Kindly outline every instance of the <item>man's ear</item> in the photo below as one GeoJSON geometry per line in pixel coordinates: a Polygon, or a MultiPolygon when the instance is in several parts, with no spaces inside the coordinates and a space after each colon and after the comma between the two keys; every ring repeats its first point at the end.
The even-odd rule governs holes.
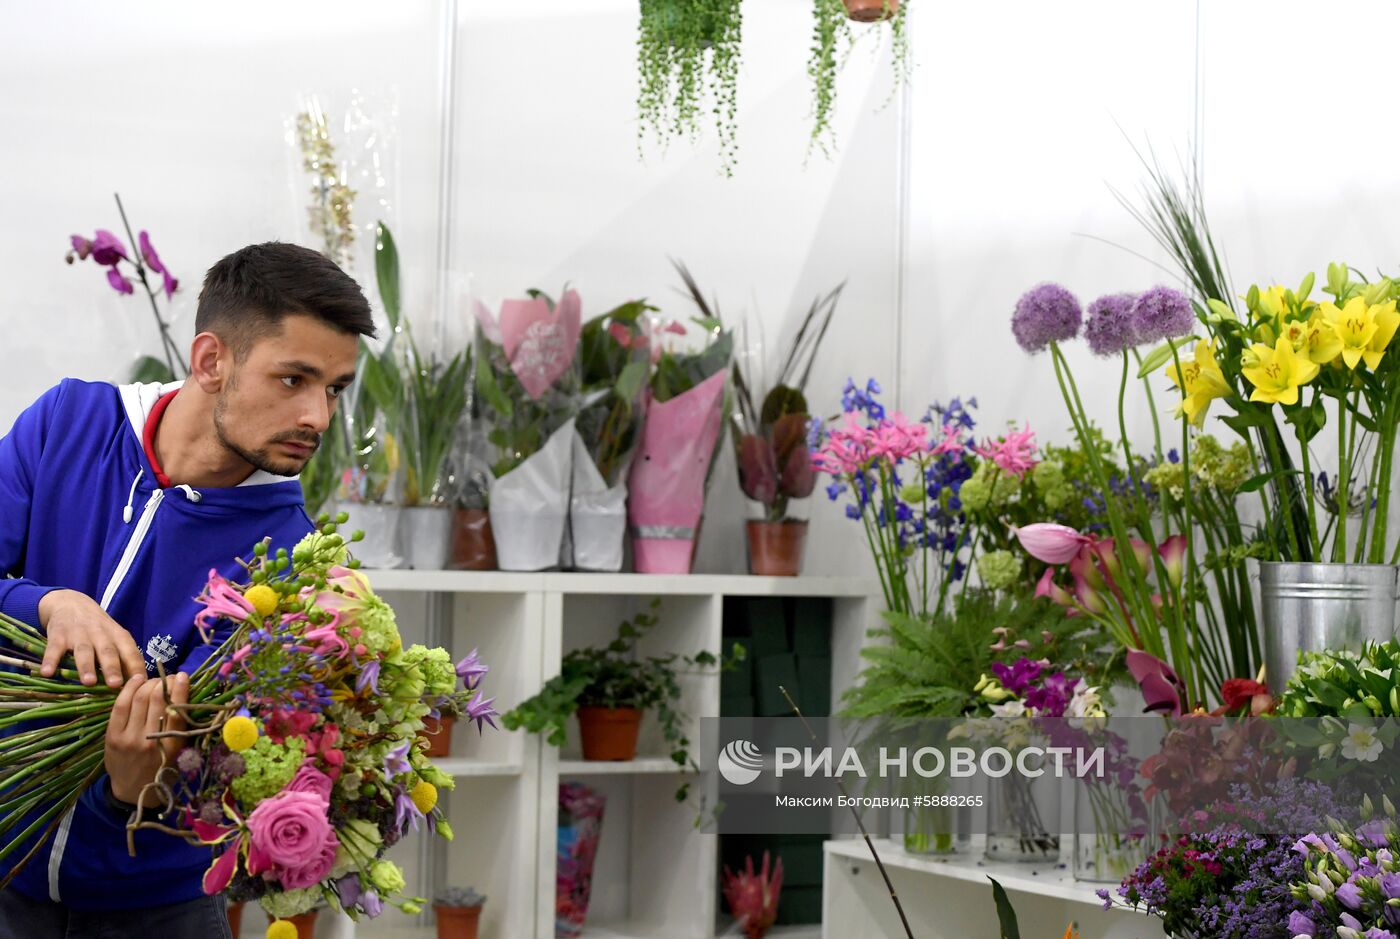
{"type": "Polygon", "coordinates": [[[192,342],[190,363],[192,376],[204,392],[210,394],[218,394],[225,388],[233,372],[234,360],[233,351],[214,333],[205,331],[197,335],[192,342]]]}

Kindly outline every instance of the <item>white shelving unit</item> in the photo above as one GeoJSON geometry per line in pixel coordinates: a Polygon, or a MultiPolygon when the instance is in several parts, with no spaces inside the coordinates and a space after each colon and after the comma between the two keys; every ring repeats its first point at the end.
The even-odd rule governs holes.
{"type": "MultiPolygon", "coordinates": [[[[456,791],[442,795],[457,838],[451,843],[412,835],[393,849],[393,858],[404,866],[411,891],[427,896],[443,885],[472,885],[489,897],[482,918],[482,939],[553,939],[557,798],[559,780],[580,780],[606,794],[607,801],[585,937],[596,939],[706,939],[722,934],[717,906],[718,846],[716,837],[695,830],[696,805],[674,801],[683,774],[664,749],[653,717],[644,720],[637,759],[624,763],[583,762],[574,725],[562,750],[528,734],[456,726],[450,756],[439,763],[456,777],[456,791]]],[[[859,669],[858,651],[875,616],[874,583],[857,578],[422,571],[370,571],[372,585],[395,606],[405,640],[444,644],[456,658],[476,647],[491,670],[483,685],[502,713],[537,692],[560,668],[565,651],[612,639],[618,623],[660,595],[662,623],[642,642],[641,651],[693,653],[720,650],[725,597],[819,597],[833,599],[832,686],[834,697],[850,685],[859,669]]],[[[718,675],[682,675],[683,705],[696,739],[699,719],[720,714],[718,675]]],[[[359,924],[356,939],[415,939],[432,935],[426,919],[414,925],[390,910],[379,922],[359,924]]],[[[816,939],[815,928],[773,932],[782,939],[816,939]]]]}
{"type": "MultiPolygon", "coordinates": [[[[1146,939],[1164,936],[1159,920],[1120,908],[1104,911],[1095,890],[1115,885],[1083,883],[1073,878],[1066,864],[1043,866],[983,860],[979,838],[975,838],[967,852],[947,857],[911,855],[890,839],[875,839],[875,845],[917,937],[927,939],[997,935],[997,921],[989,877],[994,877],[1006,889],[1016,909],[1024,936],[1060,937],[1068,923],[1077,922],[1082,939],[1146,939]]],[[[842,839],[825,843],[822,939],[841,939],[857,935],[865,939],[901,939],[905,935],[880,874],[863,839],[842,839]]]]}

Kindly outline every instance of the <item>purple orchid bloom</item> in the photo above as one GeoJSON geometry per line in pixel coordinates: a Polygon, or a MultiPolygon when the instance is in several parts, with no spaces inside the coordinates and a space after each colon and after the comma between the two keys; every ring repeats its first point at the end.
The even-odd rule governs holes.
{"type": "Polygon", "coordinates": [[[391,779],[396,776],[412,772],[412,767],[407,757],[412,742],[406,742],[399,747],[389,752],[385,759],[385,777],[391,779]]]}
{"type": "Polygon", "coordinates": [[[163,279],[163,288],[168,300],[178,287],[178,282],[162,263],[151,242],[147,231],[143,230],[139,233],[138,239],[140,252],[146,264],[153,272],[161,274],[163,279]]]}
{"type": "Polygon", "coordinates": [[[478,649],[474,649],[457,663],[455,669],[457,675],[463,682],[467,690],[476,690],[482,677],[488,673],[489,667],[483,664],[478,657],[478,649]]]}
{"type": "Polygon", "coordinates": [[[492,705],[495,698],[487,698],[477,695],[468,703],[466,710],[467,720],[476,720],[479,733],[484,732],[484,723],[490,723],[494,730],[498,728],[493,718],[500,715],[492,705]]]}
{"type": "MultiPolygon", "coordinates": [[[[80,235],[75,234],[70,236],[70,240],[73,250],[78,260],[85,260],[90,256],[92,249],[92,242],[80,235]]],[[[69,259],[70,263],[72,259],[70,255],[69,259]]]]}
{"type": "Polygon", "coordinates": [[[378,681],[381,664],[379,660],[375,659],[364,666],[356,680],[356,694],[361,694],[365,691],[366,687],[370,688],[375,695],[379,695],[378,681]]]}
{"type": "Polygon", "coordinates": [[[1039,677],[1042,667],[1038,661],[1023,657],[1011,666],[1007,666],[1001,663],[992,663],[991,669],[1004,688],[1019,697],[1024,695],[1027,688],[1039,677]]]}
{"type": "Polygon", "coordinates": [[[128,278],[121,274],[122,273],[114,266],[107,271],[107,279],[112,288],[118,292],[124,294],[131,294],[135,291],[132,283],[128,278]]]}
{"type": "Polygon", "coordinates": [[[121,241],[110,231],[103,229],[98,229],[90,245],[91,258],[98,264],[104,266],[114,266],[121,260],[129,260],[125,247],[121,241]]]}

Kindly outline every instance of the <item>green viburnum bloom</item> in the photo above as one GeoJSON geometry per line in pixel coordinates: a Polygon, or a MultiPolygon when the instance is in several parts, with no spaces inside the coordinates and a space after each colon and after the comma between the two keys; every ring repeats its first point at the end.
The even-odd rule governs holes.
{"type": "Polygon", "coordinates": [[[259,903],[266,912],[276,918],[285,919],[310,911],[322,897],[320,886],[306,888],[267,893],[259,898],[259,903]]]}
{"type": "Polygon", "coordinates": [[[404,660],[420,671],[426,686],[426,693],[433,696],[441,696],[450,694],[456,689],[457,677],[453,663],[448,652],[441,648],[428,648],[420,644],[413,644],[404,653],[404,660]]]}
{"type": "Polygon", "coordinates": [[[1006,550],[996,550],[981,555],[977,560],[977,569],[983,583],[988,588],[994,590],[1006,589],[1017,583],[1021,575],[1022,559],[1006,550]]]}
{"type": "Polygon", "coordinates": [[[343,566],[349,562],[348,551],[343,539],[338,535],[330,536],[323,534],[318,530],[309,533],[302,538],[295,547],[292,554],[293,560],[299,567],[314,562],[319,566],[343,566]]]}
{"type": "Polygon", "coordinates": [[[242,752],[245,764],[245,771],[231,782],[231,790],[247,809],[278,793],[291,781],[304,758],[305,741],[300,738],[293,737],[280,744],[276,743],[269,737],[263,736],[250,748],[242,752]]]}
{"type": "Polygon", "coordinates": [[[386,654],[398,651],[401,647],[401,639],[393,610],[381,599],[376,596],[364,597],[362,608],[358,612],[354,622],[362,629],[360,640],[371,652],[378,654],[386,654]]]}

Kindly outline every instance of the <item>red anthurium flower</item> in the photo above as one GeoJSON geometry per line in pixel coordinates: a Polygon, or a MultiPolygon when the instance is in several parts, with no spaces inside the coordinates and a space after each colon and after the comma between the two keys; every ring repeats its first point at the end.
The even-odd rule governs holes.
{"type": "Polygon", "coordinates": [[[1251,716],[1258,716],[1272,709],[1274,702],[1266,684],[1252,679],[1232,678],[1224,681],[1221,686],[1221,696],[1223,704],[1217,713],[1228,714],[1248,708],[1251,716]]]}

